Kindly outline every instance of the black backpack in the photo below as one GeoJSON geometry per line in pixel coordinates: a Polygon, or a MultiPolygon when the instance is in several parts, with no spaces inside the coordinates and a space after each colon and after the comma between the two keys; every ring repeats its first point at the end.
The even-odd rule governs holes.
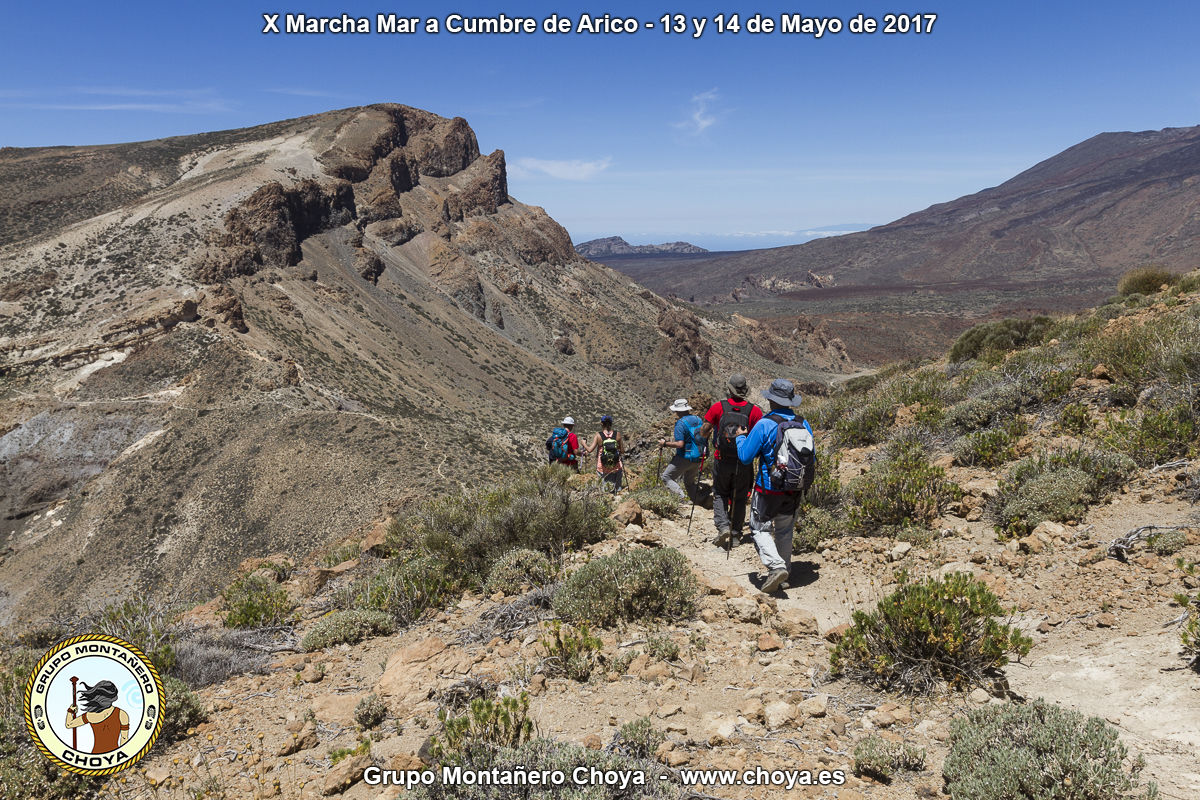
{"type": "Polygon", "coordinates": [[[602,430],[601,435],[600,464],[605,468],[611,468],[616,466],[620,460],[620,447],[617,438],[618,434],[614,429],[609,436],[606,436],[602,430]]]}
{"type": "Polygon", "coordinates": [[[771,413],[769,417],[777,423],[776,441],[770,466],[771,488],[776,491],[801,492],[807,491],[814,479],[816,467],[815,446],[811,430],[803,419],[787,419],[771,413]]]}
{"type": "Polygon", "coordinates": [[[717,451],[722,459],[737,457],[737,431],[740,426],[749,429],[750,416],[755,405],[747,400],[741,408],[735,407],[729,399],[721,400],[722,412],[719,422],[720,429],[716,437],[717,443],[717,451]]]}

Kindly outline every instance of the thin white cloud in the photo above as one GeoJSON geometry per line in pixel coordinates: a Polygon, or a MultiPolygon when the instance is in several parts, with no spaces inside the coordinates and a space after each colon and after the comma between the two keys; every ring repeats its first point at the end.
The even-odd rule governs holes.
{"type": "Polygon", "coordinates": [[[516,160],[509,168],[510,177],[526,179],[538,176],[547,176],[561,180],[584,181],[591,179],[608,168],[612,161],[611,157],[588,161],[582,160],[555,160],[524,157],[516,160]]]}
{"type": "Polygon", "coordinates": [[[34,90],[0,90],[0,98],[23,98],[23,102],[0,103],[0,107],[60,111],[129,111],[167,113],[202,114],[227,112],[231,110],[230,104],[212,89],[146,89],[131,87],[114,86],[110,87],[80,87],[34,90]]]}
{"type": "Polygon", "coordinates": [[[718,89],[714,88],[692,96],[690,113],[686,119],[676,124],[676,127],[683,129],[694,135],[698,135],[716,122],[716,117],[712,110],[719,97],[718,89]]]}
{"type": "Polygon", "coordinates": [[[750,238],[773,237],[793,237],[798,235],[798,232],[787,230],[766,230],[762,231],[739,231],[728,234],[729,236],[750,238]]]}

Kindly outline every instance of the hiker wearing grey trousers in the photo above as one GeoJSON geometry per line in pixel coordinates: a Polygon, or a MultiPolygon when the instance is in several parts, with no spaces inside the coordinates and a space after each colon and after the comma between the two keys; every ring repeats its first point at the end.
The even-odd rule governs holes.
{"type": "Polygon", "coordinates": [[[701,468],[701,461],[691,461],[677,455],[668,463],[661,476],[664,485],[681,499],[686,499],[699,504],[703,499],[700,494],[698,481],[701,468]],[[683,480],[683,487],[680,486],[679,480],[683,480]]]}

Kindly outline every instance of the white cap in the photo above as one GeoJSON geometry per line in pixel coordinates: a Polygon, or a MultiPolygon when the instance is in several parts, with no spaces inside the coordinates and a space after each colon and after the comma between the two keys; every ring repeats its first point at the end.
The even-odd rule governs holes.
{"type": "Polygon", "coordinates": [[[670,406],[669,410],[677,412],[686,411],[691,411],[692,408],[686,398],[679,398],[670,406]]]}
{"type": "Polygon", "coordinates": [[[567,426],[573,426],[575,423],[574,419],[570,416],[566,416],[560,424],[567,426]]]}

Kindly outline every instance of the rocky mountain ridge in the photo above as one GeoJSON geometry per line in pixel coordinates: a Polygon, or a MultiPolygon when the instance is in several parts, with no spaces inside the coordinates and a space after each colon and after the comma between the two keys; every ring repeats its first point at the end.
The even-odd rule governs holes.
{"type": "MultiPolygon", "coordinates": [[[[1196,127],[1137,132],[1100,134],[1039,163],[998,186],[931,207],[867,231],[817,239],[808,243],[717,258],[689,267],[689,280],[697,282],[701,296],[718,296],[750,284],[756,290],[775,291],[769,281],[780,281],[783,292],[819,286],[808,274],[830,276],[836,285],[918,285],[979,281],[998,283],[1068,282],[1082,278],[1111,281],[1126,270],[1152,261],[1179,272],[1193,268],[1199,256],[1196,243],[1200,238],[1200,128],[1196,127]]],[[[662,292],[666,285],[651,281],[648,286],[662,292]]]]}
{"type": "MultiPolygon", "coordinates": [[[[550,427],[566,413],[588,422],[609,411],[629,430],[644,424],[670,399],[699,388],[715,389],[734,366],[762,375],[780,368],[744,348],[751,329],[729,320],[701,318],[575,253],[566,232],[541,209],[509,197],[503,151],[483,155],[468,124],[398,104],[347,109],[246,129],[124,145],[3,150],[0,156],[2,238],[0,254],[0,622],[97,608],[115,597],[161,592],[206,594],[244,557],[269,551],[307,552],[436,487],[470,482],[542,458],[541,443],[550,427]]],[[[783,347],[800,379],[818,376],[797,345],[783,347]]]]}
{"type": "Polygon", "coordinates": [[[642,245],[632,245],[620,236],[613,236],[586,241],[575,246],[576,252],[589,258],[612,255],[647,254],[686,254],[707,253],[707,250],[687,242],[679,241],[669,243],[642,245]]]}

